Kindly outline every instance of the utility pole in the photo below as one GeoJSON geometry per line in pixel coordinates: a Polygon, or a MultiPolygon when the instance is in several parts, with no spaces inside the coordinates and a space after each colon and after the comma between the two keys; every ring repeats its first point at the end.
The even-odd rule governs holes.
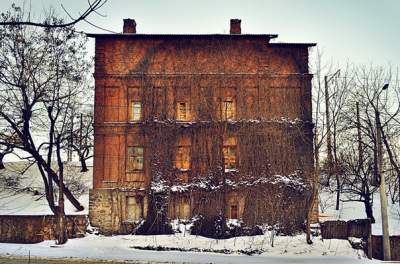
{"type": "Polygon", "coordinates": [[[389,229],[388,225],[387,202],[385,179],[383,172],[383,168],[382,145],[381,126],[380,115],[379,111],[376,107],[375,114],[376,127],[377,141],[378,167],[378,173],[380,180],[380,198],[381,208],[382,228],[383,240],[382,238],[383,244],[383,260],[386,261],[391,260],[390,244],[389,229]]]}
{"type": "MultiPolygon", "coordinates": [[[[330,107],[329,100],[330,98],[328,86],[329,83],[335,76],[340,74],[340,70],[339,68],[329,79],[328,76],[324,76],[325,92],[326,123],[327,125],[327,146],[328,174],[328,185],[333,172],[332,166],[333,164],[332,147],[332,143],[330,115],[330,110],[329,112],[330,107]]],[[[339,210],[339,197],[340,193],[339,186],[337,186],[338,190],[337,191],[336,208],[334,209],[339,210]]]]}
{"type": "Polygon", "coordinates": [[[359,163],[359,167],[362,168],[363,164],[363,150],[362,145],[361,128],[360,116],[359,107],[359,102],[356,102],[356,113],[357,127],[358,145],[359,163]]]}
{"type": "Polygon", "coordinates": [[[67,161],[70,162],[72,161],[72,151],[73,147],[72,149],[73,143],[73,126],[74,116],[72,113],[71,118],[70,134],[69,145],[67,155],[67,161]]]}
{"type": "Polygon", "coordinates": [[[82,138],[83,122],[83,115],[81,112],[80,117],[80,129],[79,136],[80,134],[79,139],[79,149],[81,152],[82,148],[82,138]]]}
{"type": "Polygon", "coordinates": [[[325,109],[326,114],[327,134],[327,147],[328,173],[328,180],[330,180],[332,173],[332,159],[333,161],[332,152],[331,133],[330,113],[329,108],[330,107],[329,100],[330,94],[329,96],[328,83],[328,76],[324,76],[325,86],[325,105],[326,111],[325,109]]]}

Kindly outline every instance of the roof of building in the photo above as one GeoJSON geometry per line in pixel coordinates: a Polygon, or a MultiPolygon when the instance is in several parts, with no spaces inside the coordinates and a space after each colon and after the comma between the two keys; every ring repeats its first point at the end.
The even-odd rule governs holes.
{"type": "MultiPolygon", "coordinates": [[[[111,38],[120,39],[124,38],[137,39],[196,39],[265,39],[270,40],[278,37],[278,34],[147,34],[125,33],[115,33],[117,34],[109,33],[87,33],[87,37],[98,38],[111,38]]],[[[297,43],[275,42],[268,43],[272,46],[285,47],[311,47],[316,46],[316,43],[297,43]]]]}
{"type": "Polygon", "coordinates": [[[315,43],[293,43],[277,42],[270,42],[269,45],[274,46],[290,47],[299,46],[303,46],[312,47],[318,45],[315,43]]]}
{"type": "Polygon", "coordinates": [[[96,38],[129,38],[140,39],[161,38],[165,39],[172,38],[194,38],[192,39],[201,38],[209,38],[232,39],[260,39],[264,38],[271,39],[278,37],[278,34],[147,34],[125,33],[119,33],[115,34],[107,33],[102,33],[98,34],[94,33],[88,33],[86,36],[96,38]]]}

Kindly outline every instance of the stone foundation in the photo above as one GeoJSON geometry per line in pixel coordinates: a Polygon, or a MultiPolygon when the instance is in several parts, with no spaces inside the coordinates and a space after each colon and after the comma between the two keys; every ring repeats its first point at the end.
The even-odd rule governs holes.
{"type": "MultiPolygon", "coordinates": [[[[5,243],[37,243],[46,240],[52,240],[56,239],[56,220],[54,215],[11,215],[2,215],[0,218],[0,242],[5,243]]],[[[88,223],[87,216],[85,215],[74,215],[72,216],[67,216],[67,233],[69,238],[84,237],[88,223]]]]}
{"type": "Polygon", "coordinates": [[[146,217],[147,207],[147,198],[145,195],[144,191],[128,191],[120,189],[97,189],[93,190],[90,190],[89,207],[89,216],[91,225],[98,228],[101,233],[106,235],[119,234],[127,234],[132,232],[136,226],[135,222],[146,217]]]}

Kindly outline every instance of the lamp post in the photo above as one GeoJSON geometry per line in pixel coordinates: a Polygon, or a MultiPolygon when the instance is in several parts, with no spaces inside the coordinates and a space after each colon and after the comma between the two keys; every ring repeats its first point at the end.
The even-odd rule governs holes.
{"type": "Polygon", "coordinates": [[[382,143],[382,129],[380,117],[379,106],[379,96],[382,91],[387,89],[389,85],[385,84],[382,89],[378,94],[377,99],[377,104],[375,108],[375,119],[376,125],[377,143],[378,165],[378,173],[380,181],[380,195],[381,211],[382,229],[383,239],[382,237],[383,244],[382,242],[383,248],[383,259],[386,261],[391,259],[390,244],[389,229],[388,225],[387,202],[386,189],[385,182],[385,178],[383,174],[383,166],[382,143]]]}

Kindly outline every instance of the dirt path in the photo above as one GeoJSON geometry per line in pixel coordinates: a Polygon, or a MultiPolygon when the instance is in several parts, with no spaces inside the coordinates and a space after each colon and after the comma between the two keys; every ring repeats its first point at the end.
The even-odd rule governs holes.
{"type": "MultiPolygon", "coordinates": [[[[80,263],[85,264],[146,264],[156,264],[156,262],[142,262],[122,261],[105,261],[93,260],[71,259],[54,259],[44,258],[32,257],[31,256],[30,261],[28,257],[7,257],[1,256],[0,259],[0,264],[76,264],[80,263]]],[[[163,262],[165,264],[169,262],[163,262]]]]}

